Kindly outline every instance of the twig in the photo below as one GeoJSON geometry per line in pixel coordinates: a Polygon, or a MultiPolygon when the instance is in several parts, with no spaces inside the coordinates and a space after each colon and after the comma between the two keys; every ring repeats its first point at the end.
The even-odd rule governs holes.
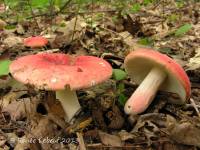
{"type": "MultiPolygon", "coordinates": [[[[191,104],[186,104],[186,106],[185,104],[186,108],[193,108],[193,105],[191,104]]],[[[200,105],[196,105],[197,108],[200,109],[200,105]]]]}
{"type": "Polygon", "coordinates": [[[114,148],[118,149],[127,148],[139,148],[143,147],[139,145],[134,145],[130,146],[126,145],[128,146],[114,146],[104,145],[100,143],[96,143],[94,144],[87,144],[87,148],[98,148],[96,149],[101,148],[101,149],[106,148],[114,148]]]}
{"type": "MultiPolygon", "coordinates": [[[[78,12],[78,14],[85,14],[98,13],[110,13],[108,12],[113,13],[119,11],[117,10],[99,10],[93,11],[95,10],[91,11],[86,11],[78,12]]],[[[62,13],[75,13],[77,12],[71,11],[65,11],[62,13]]]]}
{"type": "Polygon", "coordinates": [[[51,23],[52,26],[53,22],[53,18],[54,20],[53,16],[54,17],[53,13],[54,14],[53,10],[54,6],[54,1],[53,0],[49,0],[50,6],[50,11],[51,23]]]}
{"type": "Polygon", "coordinates": [[[60,9],[60,11],[59,11],[55,14],[62,13],[65,8],[69,5],[72,0],[68,0],[60,9]]]}
{"type": "Polygon", "coordinates": [[[190,98],[190,102],[195,110],[198,116],[200,117],[200,113],[198,109],[196,104],[195,103],[193,98],[190,98]]]}
{"type": "Polygon", "coordinates": [[[79,143],[79,149],[82,150],[86,150],[86,149],[83,137],[81,133],[77,132],[76,135],[77,135],[77,139],[79,143]]]}
{"type": "MultiPolygon", "coordinates": [[[[141,142],[137,143],[134,143],[134,145],[130,145],[116,146],[104,145],[101,143],[87,144],[86,147],[91,148],[102,148],[100,149],[105,148],[117,148],[115,149],[121,148],[119,149],[124,148],[141,148],[143,144],[147,144],[147,142],[141,142]]],[[[152,143],[167,142],[169,142],[169,140],[160,140],[156,141],[152,141],[152,143]]]]}
{"type": "Polygon", "coordinates": [[[94,9],[93,4],[94,6],[94,1],[92,0],[92,7],[91,20],[91,28],[93,25],[93,19],[94,9]]]}
{"type": "Polygon", "coordinates": [[[79,3],[78,8],[76,12],[75,24],[74,25],[73,32],[71,40],[71,42],[73,42],[74,36],[76,31],[75,31],[77,23],[78,17],[78,13],[80,9],[80,5],[79,3]]]}
{"type": "Polygon", "coordinates": [[[110,29],[99,26],[100,29],[111,32],[114,34],[119,36],[124,39],[124,37],[117,32],[114,31],[110,29]]]}
{"type": "Polygon", "coordinates": [[[61,51],[58,49],[49,49],[51,50],[41,51],[37,52],[37,54],[50,53],[55,53],[61,51]]]}

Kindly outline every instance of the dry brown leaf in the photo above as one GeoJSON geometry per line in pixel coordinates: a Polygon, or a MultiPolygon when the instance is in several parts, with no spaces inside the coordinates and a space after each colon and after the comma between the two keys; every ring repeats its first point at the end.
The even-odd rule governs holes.
{"type": "Polygon", "coordinates": [[[11,120],[19,120],[24,118],[28,116],[26,115],[31,115],[31,114],[33,115],[36,111],[37,104],[39,103],[39,100],[36,99],[32,100],[29,98],[24,98],[23,100],[17,101],[13,101],[9,104],[8,105],[7,107],[3,107],[2,112],[8,112],[10,114],[11,118],[11,120]]]}
{"type": "Polygon", "coordinates": [[[22,142],[23,141],[28,141],[28,138],[26,136],[22,136],[24,137],[19,138],[17,143],[14,149],[15,150],[23,150],[31,148],[30,147],[30,143],[26,142],[22,142]],[[20,141],[21,141],[21,142],[20,142],[20,141]]]}
{"type": "Polygon", "coordinates": [[[13,147],[15,147],[16,144],[18,140],[18,136],[13,132],[9,133],[5,133],[7,138],[7,142],[13,147]]]}
{"type": "Polygon", "coordinates": [[[122,141],[131,140],[129,139],[134,139],[134,135],[124,130],[122,130],[118,133],[122,141]]]}
{"type": "Polygon", "coordinates": [[[123,41],[131,48],[129,49],[134,49],[134,47],[136,43],[136,42],[133,37],[128,31],[125,31],[118,34],[123,37],[123,41]]]}
{"type": "Polygon", "coordinates": [[[20,44],[22,44],[22,39],[20,37],[14,36],[11,36],[7,37],[5,40],[4,38],[3,44],[4,44],[8,47],[12,47],[16,46],[20,44]]]}
{"type": "Polygon", "coordinates": [[[189,59],[189,63],[187,65],[187,70],[195,70],[200,68],[200,48],[198,48],[197,47],[195,56],[189,59]]]}
{"type": "Polygon", "coordinates": [[[7,75],[5,80],[1,79],[0,80],[0,88],[5,88],[10,87],[12,88],[7,94],[2,97],[1,105],[4,107],[7,107],[9,103],[10,104],[13,101],[17,99],[23,95],[27,93],[27,87],[24,85],[18,82],[9,76],[8,77],[7,75]]]}
{"type": "Polygon", "coordinates": [[[124,124],[125,120],[124,117],[123,117],[121,112],[119,108],[115,105],[114,105],[111,112],[110,110],[106,115],[110,122],[108,126],[109,128],[114,129],[121,129],[124,124]]]}
{"type": "Polygon", "coordinates": [[[108,134],[104,132],[100,131],[99,130],[99,135],[102,143],[107,146],[114,146],[119,147],[123,145],[121,140],[119,136],[115,135],[108,134]]]}
{"type": "Polygon", "coordinates": [[[7,141],[5,136],[4,135],[0,135],[0,147],[3,147],[5,145],[6,141],[7,141]]]}
{"type": "Polygon", "coordinates": [[[12,102],[14,101],[23,95],[27,93],[26,91],[20,91],[16,92],[10,91],[9,93],[4,96],[3,96],[1,105],[5,108],[12,102]]]}
{"type": "Polygon", "coordinates": [[[193,124],[189,122],[184,122],[182,123],[178,123],[174,124],[173,128],[170,127],[169,131],[170,133],[170,137],[175,141],[179,143],[187,145],[191,145],[195,146],[200,147],[200,128],[196,127],[195,124],[193,124]]]}
{"type": "Polygon", "coordinates": [[[57,141],[55,141],[56,140],[62,137],[56,137],[57,134],[58,136],[58,130],[57,125],[56,125],[47,117],[38,117],[36,122],[33,121],[31,125],[31,133],[30,133],[27,135],[28,139],[37,139],[38,141],[38,146],[40,145],[42,149],[47,150],[51,150],[52,145],[57,144],[57,141]],[[51,144],[50,139],[54,139],[54,143],[52,143],[51,144]]]}
{"type": "Polygon", "coordinates": [[[41,117],[38,124],[32,126],[31,132],[30,136],[34,138],[38,138],[36,139],[43,138],[49,136],[49,138],[55,134],[55,131],[54,131],[56,127],[49,119],[48,117],[41,117]]]}
{"type": "Polygon", "coordinates": [[[1,30],[6,26],[6,22],[0,19],[0,30],[1,30]]]}
{"type": "Polygon", "coordinates": [[[76,40],[80,38],[83,34],[85,31],[86,24],[83,18],[79,16],[77,17],[76,17],[71,20],[66,22],[65,27],[59,27],[57,30],[57,32],[61,33],[61,35],[57,35],[55,39],[52,44],[52,47],[61,47],[61,46],[70,44],[73,41],[71,40],[76,40]]]}
{"type": "Polygon", "coordinates": [[[21,34],[21,35],[25,33],[24,29],[22,25],[18,24],[16,29],[16,33],[21,34]]]}

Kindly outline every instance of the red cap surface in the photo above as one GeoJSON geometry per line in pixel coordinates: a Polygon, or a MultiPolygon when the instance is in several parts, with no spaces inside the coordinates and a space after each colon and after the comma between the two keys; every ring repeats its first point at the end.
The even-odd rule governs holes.
{"type": "Polygon", "coordinates": [[[24,44],[25,46],[33,48],[42,47],[46,45],[47,45],[48,41],[47,39],[41,36],[35,36],[37,37],[33,37],[25,38],[24,40],[24,44]]]}
{"type": "Polygon", "coordinates": [[[183,68],[172,59],[166,55],[160,53],[154,50],[142,48],[143,49],[139,49],[132,52],[126,57],[125,62],[125,68],[128,73],[133,80],[138,84],[142,82],[149,72],[153,67],[158,67],[162,69],[167,73],[167,77],[163,84],[161,85],[160,90],[176,93],[181,97],[180,101],[176,101],[171,103],[184,103],[190,96],[191,91],[191,87],[189,79],[183,68]]]}
{"type": "Polygon", "coordinates": [[[66,88],[66,86],[73,90],[84,88],[87,88],[102,82],[109,78],[112,74],[112,68],[109,63],[102,59],[97,57],[91,56],[83,56],[73,57],[69,55],[63,54],[56,54],[45,53],[41,54],[32,55],[21,57],[11,63],[10,67],[10,71],[13,77],[17,80],[25,84],[35,85],[34,86],[39,89],[52,90],[62,90],[66,88]]]}

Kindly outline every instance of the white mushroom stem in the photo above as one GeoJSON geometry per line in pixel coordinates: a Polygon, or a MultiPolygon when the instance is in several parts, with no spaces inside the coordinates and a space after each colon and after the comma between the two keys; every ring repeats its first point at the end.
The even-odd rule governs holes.
{"type": "Polygon", "coordinates": [[[67,90],[58,90],[60,91],[56,91],[56,97],[59,101],[60,100],[62,106],[66,115],[66,119],[65,117],[66,122],[68,122],[73,118],[76,113],[80,111],[81,107],[80,105],[75,91],[67,90]]]}
{"type": "Polygon", "coordinates": [[[127,114],[138,114],[144,112],[151,103],[155,96],[160,86],[163,82],[165,79],[167,75],[164,70],[156,67],[155,67],[151,69],[151,70],[139,86],[128,100],[125,105],[125,107],[124,109],[127,114]]]}

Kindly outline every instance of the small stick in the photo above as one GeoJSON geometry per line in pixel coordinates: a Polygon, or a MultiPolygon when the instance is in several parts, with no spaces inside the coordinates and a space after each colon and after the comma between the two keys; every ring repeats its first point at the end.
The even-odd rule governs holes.
{"type": "Polygon", "coordinates": [[[60,51],[59,49],[52,49],[44,51],[40,51],[36,54],[49,53],[54,53],[60,51]]]}
{"type": "Polygon", "coordinates": [[[200,117],[200,113],[196,104],[197,103],[195,103],[193,98],[190,98],[190,102],[194,108],[198,116],[200,117]]]}
{"type": "Polygon", "coordinates": [[[79,146],[80,150],[86,150],[86,148],[83,137],[81,133],[77,132],[76,135],[77,135],[77,139],[79,143],[79,146]]]}

